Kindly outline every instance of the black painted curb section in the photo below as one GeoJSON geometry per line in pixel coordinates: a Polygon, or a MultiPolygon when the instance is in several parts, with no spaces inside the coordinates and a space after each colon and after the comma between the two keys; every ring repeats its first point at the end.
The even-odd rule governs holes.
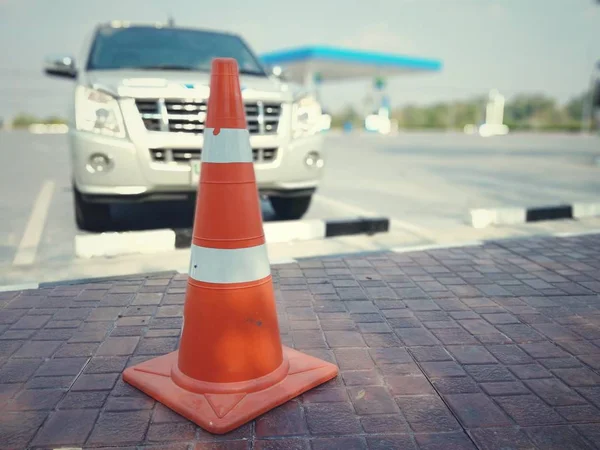
{"type": "Polygon", "coordinates": [[[175,235],[175,249],[189,248],[191,246],[193,229],[191,228],[187,228],[185,229],[174,229],[175,235]]]}
{"type": "Polygon", "coordinates": [[[361,234],[374,235],[372,234],[381,233],[389,231],[389,219],[381,217],[373,217],[375,218],[343,219],[327,221],[325,231],[325,237],[332,237],[348,235],[361,234]]]}
{"type": "MultiPolygon", "coordinates": [[[[326,220],[322,221],[325,225],[325,231],[324,235],[320,233],[311,236],[311,239],[318,239],[348,235],[356,235],[361,234],[372,235],[378,233],[389,232],[389,219],[382,217],[373,217],[371,218],[356,218],[346,219],[326,220]]],[[[193,231],[190,227],[185,229],[174,229],[175,235],[175,249],[190,248],[192,241],[192,235],[193,231]]],[[[272,224],[277,224],[278,227],[285,226],[285,222],[270,222],[265,224],[265,228],[272,224]]],[[[291,235],[289,240],[295,240],[295,236],[291,235]]]]}
{"type": "Polygon", "coordinates": [[[570,205],[560,205],[558,206],[546,207],[534,208],[526,210],[526,222],[530,222],[550,220],[567,219],[573,219],[573,207],[570,205]]]}
{"type": "Polygon", "coordinates": [[[575,202],[561,204],[526,207],[505,207],[493,209],[470,209],[471,221],[474,228],[483,228],[492,225],[513,225],[534,222],[558,220],[582,220],[593,218],[600,217],[600,202],[575,202]]]}

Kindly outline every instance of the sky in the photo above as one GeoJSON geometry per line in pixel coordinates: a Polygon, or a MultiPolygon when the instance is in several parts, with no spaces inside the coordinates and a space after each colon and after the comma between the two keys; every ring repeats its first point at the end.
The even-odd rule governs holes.
{"type": "MultiPolygon", "coordinates": [[[[100,1],[62,0],[0,0],[0,118],[9,118],[22,111],[44,117],[53,114],[66,115],[73,81],[49,78],[42,73],[43,60],[49,55],[78,54],[83,37],[98,23],[117,19],[143,22],[166,21],[170,14],[177,24],[223,30],[240,33],[257,53],[305,45],[329,45],[439,59],[443,62],[442,72],[398,76],[389,80],[388,90],[393,108],[409,104],[424,104],[484,94],[494,87],[509,98],[519,93],[547,93],[562,103],[586,89],[595,62],[600,60],[600,6],[593,0],[309,0],[294,1],[256,0],[246,2],[238,0],[201,1],[181,0],[104,0],[100,1]]],[[[329,110],[336,111],[349,104],[358,106],[370,90],[371,81],[334,83],[323,87],[322,100],[329,110]]]]}

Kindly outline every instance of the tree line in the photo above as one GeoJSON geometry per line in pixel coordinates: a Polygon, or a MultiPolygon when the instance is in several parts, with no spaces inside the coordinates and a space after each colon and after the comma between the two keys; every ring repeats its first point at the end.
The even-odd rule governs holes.
{"type": "MultiPolygon", "coordinates": [[[[12,120],[10,124],[13,129],[23,129],[35,124],[54,125],[65,124],[67,123],[66,119],[58,116],[40,117],[35,116],[30,114],[21,113],[16,115],[12,120]]],[[[2,123],[2,119],[0,119],[0,126],[2,123]]]]}
{"type": "MultiPolygon", "coordinates": [[[[544,94],[518,94],[505,103],[503,123],[513,130],[552,131],[581,131],[585,102],[589,102],[589,93],[583,93],[572,98],[565,104],[561,105],[554,99],[544,94]]],[[[477,125],[485,122],[485,113],[488,96],[477,96],[464,100],[445,102],[438,102],[427,105],[418,105],[410,104],[400,108],[396,108],[391,111],[391,118],[397,121],[399,129],[433,129],[462,130],[467,125],[473,124],[477,125]]],[[[353,106],[347,106],[343,111],[332,115],[332,127],[342,127],[345,123],[350,123],[355,127],[361,127],[364,120],[364,114],[359,113],[353,106]]]]}

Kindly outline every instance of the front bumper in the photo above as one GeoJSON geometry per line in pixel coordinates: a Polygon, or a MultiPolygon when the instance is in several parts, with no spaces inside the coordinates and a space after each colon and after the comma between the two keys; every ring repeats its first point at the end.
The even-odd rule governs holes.
{"type": "MultiPolygon", "coordinates": [[[[190,163],[173,162],[169,163],[152,161],[150,148],[201,148],[203,141],[202,136],[179,135],[170,133],[147,133],[148,137],[135,143],[127,139],[117,139],[87,132],[71,131],[69,135],[73,178],[76,187],[88,201],[138,201],[182,199],[193,197],[197,190],[197,182],[193,182],[190,163]],[[89,163],[91,157],[98,154],[106,155],[110,161],[108,169],[100,172],[92,170],[89,163]]],[[[310,166],[305,163],[307,155],[312,152],[319,152],[324,161],[323,146],[323,135],[319,134],[308,137],[285,141],[279,136],[250,136],[252,148],[277,147],[277,154],[273,161],[254,163],[258,189],[262,194],[284,196],[305,195],[315,190],[322,176],[323,167],[310,166]]]]}

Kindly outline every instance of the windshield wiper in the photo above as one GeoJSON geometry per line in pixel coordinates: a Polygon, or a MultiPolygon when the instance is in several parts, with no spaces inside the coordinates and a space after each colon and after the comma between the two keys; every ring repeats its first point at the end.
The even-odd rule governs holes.
{"type": "Polygon", "coordinates": [[[198,68],[188,66],[172,65],[156,65],[154,66],[144,66],[138,67],[135,69],[146,70],[169,70],[190,71],[201,71],[206,72],[206,70],[198,68]]]}
{"type": "Polygon", "coordinates": [[[265,76],[265,73],[260,71],[256,71],[240,69],[239,72],[241,74],[246,75],[265,76]]]}
{"type": "MultiPolygon", "coordinates": [[[[167,64],[163,65],[138,66],[134,67],[122,67],[122,69],[139,70],[162,70],[169,71],[167,70],[180,71],[188,71],[209,72],[209,69],[200,68],[180,65],[170,65],[167,64]]],[[[239,73],[244,75],[265,76],[265,73],[260,71],[248,70],[240,69],[239,73]]]]}
{"type": "MultiPolygon", "coordinates": [[[[209,69],[200,68],[180,65],[170,65],[167,64],[163,65],[140,66],[134,67],[123,67],[124,69],[143,70],[162,70],[185,71],[190,71],[209,72],[209,69]]],[[[240,69],[238,73],[246,75],[264,76],[265,72],[257,71],[240,69]]]]}

